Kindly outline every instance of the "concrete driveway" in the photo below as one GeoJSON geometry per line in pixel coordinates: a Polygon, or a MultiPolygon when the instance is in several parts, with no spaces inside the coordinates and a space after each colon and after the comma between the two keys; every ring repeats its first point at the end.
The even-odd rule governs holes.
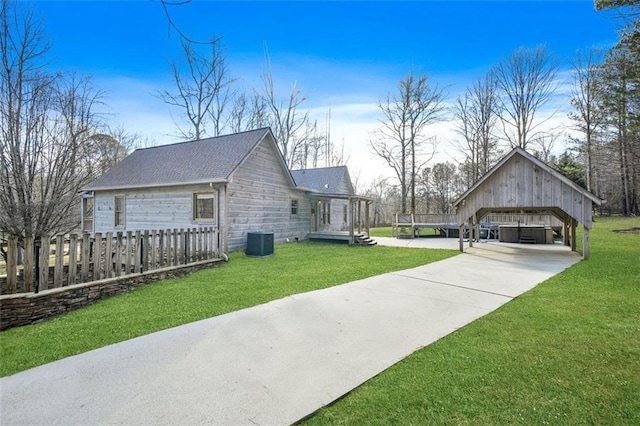
{"type": "Polygon", "coordinates": [[[287,425],[315,412],[412,353],[495,309],[580,260],[579,255],[560,245],[532,246],[482,242],[463,254],[425,266],[382,275],[327,289],[296,295],[251,308],[148,335],[65,359],[0,379],[0,425],[82,425],[115,424],[138,425],[287,425]]]}

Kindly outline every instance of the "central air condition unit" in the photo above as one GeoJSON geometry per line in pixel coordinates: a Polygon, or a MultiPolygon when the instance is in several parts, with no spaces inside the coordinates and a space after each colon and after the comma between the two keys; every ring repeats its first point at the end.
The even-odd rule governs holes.
{"type": "Polygon", "coordinates": [[[247,235],[247,239],[246,256],[259,257],[272,256],[274,253],[274,234],[271,232],[249,232],[247,235]]]}

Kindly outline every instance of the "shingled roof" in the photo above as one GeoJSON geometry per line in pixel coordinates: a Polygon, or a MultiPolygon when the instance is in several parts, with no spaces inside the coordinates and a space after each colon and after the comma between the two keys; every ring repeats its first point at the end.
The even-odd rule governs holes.
{"type": "Polygon", "coordinates": [[[293,170],[291,173],[297,186],[317,192],[330,194],[345,193],[339,186],[344,177],[348,187],[346,194],[354,194],[354,192],[347,168],[346,166],[331,167],[299,170],[293,170]]]}
{"type": "Polygon", "coordinates": [[[228,180],[233,173],[244,161],[264,138],[269,134],[273,140],[269,127],[256,130],[211,138],[141,149],[135,151],[88,186],[83,190],[99,190],[125,188],[162,186],[208,182],[228,180]]]}

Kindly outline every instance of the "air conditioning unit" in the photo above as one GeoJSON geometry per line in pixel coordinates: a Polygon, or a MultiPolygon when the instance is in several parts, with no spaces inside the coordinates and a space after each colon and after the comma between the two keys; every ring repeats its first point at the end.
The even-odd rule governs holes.
{"type": "Polygon", "coordinates": [[[247,256],[256,257],[272,256],[274,253],[274,234],[271,232],[249,232],[247,235],[247,244],[245,252],[247,256]]]}

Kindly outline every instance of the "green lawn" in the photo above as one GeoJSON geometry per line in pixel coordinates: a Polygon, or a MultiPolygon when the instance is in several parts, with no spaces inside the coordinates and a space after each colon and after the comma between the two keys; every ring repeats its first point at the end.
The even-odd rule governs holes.
{"type": "Polygon", "coordinates": [[[492,313],[416,353],[382,373],[306,422],[310,425],[321,424],[413,425],[420,424],[449,425],[530,424],[590,424],[609,425],[640,424],[640,233],[614,233],[616,229],[640,228],[640,219],[607,219],[597,219],[591,237],[591,258],[574,266],[492,313]]]}
{"type": "Polygon", "coordinates": [[[293,294],[324,288],[383,273],[417,266],[450,257],[459,252],[451,250],[412,250],[388,247],[351,247],[341,244],[308,242],[275,246],[275,256],[267,258],[248,258],[242,252],[230,254],[230,262],[214,269],[205,270],[180,279],[168,280],[148,285],[126,294],[102,301],[92,306],[37,324],[8,330],[0,333],[0,376],[4,376],[65,357],[163,329],[253,306],[293,294]]]}

